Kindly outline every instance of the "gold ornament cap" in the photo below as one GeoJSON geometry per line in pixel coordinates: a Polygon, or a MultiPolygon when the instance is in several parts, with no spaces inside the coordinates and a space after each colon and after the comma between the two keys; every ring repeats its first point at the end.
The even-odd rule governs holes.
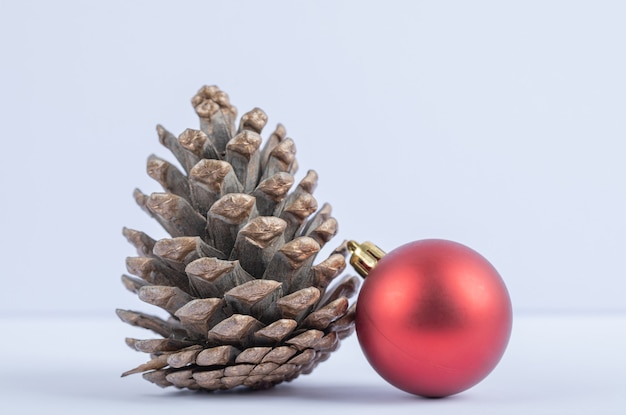
{"type": "Polygon", "coordinates": [[[347,242],[347,249],[351,252],[350,263],[360,276],[361,275],[364,279],[377,264],[380,259],[386,254],[383,250],[371,242],[367,241],[360,244],[352,240],[347,242]]]}

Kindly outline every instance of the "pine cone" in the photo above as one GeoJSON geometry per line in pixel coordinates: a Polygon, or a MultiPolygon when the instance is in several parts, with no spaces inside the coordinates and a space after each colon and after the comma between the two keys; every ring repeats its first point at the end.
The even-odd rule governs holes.
{"type": "Polygon", "coordinates": [[[138,204],[164,227],[172,237],[156,241],[142,232],[125,228],[123,234],[137,249],[139,257],[129,257],[126,262],[128,272],[140,278],[124,275],[122,280],[127,289],[137,294],[141,300],[164,309],[169,315],[167,320],[137,311],[117,310],[118,316],[126,323],[151,330],[163,338],[143,340],[126,339],[132,349],[150,354],[151,360],[122,375],[144,372],[144,378],[160,386],[207,390],[228,389],[242,385],[256,389],[266,388],[311,372],[316,365],[327,358],[354,329],[354,304],[349,307],[348,300],[358,289],[359,278],[348,275],[328,286],[345,268],[345,244],[338,248],[325,260],[313,265],[317,253],[337,232],[337,222],[331,215],[330,204],[319,208],[312,194],[317,182],[317,175],[312,169],[290,193],[297,167],[294,143],[280,123],[262,148],[260,134],[267,121],[267,115],[258,107],[243,115],[235,129],[236,111],[226,94],[214,86],[204,86],[191,100],[200,120],[200,130],[187,129],[177,138],[161,126],[157,127],[160,142],[172,152],[185,172],[155,155],[148,157],[147,172],[165,191],[147,196],[137,189],[134,195],[138,204]]]}

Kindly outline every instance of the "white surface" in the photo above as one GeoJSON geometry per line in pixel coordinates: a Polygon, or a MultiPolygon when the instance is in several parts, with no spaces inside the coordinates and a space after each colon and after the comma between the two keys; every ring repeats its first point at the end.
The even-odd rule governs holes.
{"type": "Polygon", "coordinates": [[[268,391],[228,393],[202,393],[160,388],[143,380],[139,375],[119,379],[121,372],[144,361],[145,355],[131,350],[123,344],[123,337],[148,333],[125,325],[114,318],[34,319],[0,318],[0,331],[4,333],[0,351],[3,361],[0,376],[0,409],[3,414],[162,414],[185,413],[238,414],[245,413],[276,414],[290,413],[301,414],[337,413],[352,414],[509,414],[590,414],[623,415],[626,411],[626,315],[616,315],[527,315],[515,317],[512,341],[501,363],[489,377],[474,388],[451,398],[432,400],[415,397],[391,387],[375,374],[362,356],[355,335],[346,340],[338,351],[312,373],[268,391]]]}
{"type": "Polygon", "coordinates": [[[176,134],[198,123],[188,100],[202,84],[217,84],[229,93],[240,114],[257,105],[270,114],[269,128],[282,121],[296,142],[301,169],[315,168],[320,175],[317,200],[331,202],[341,227],[337,239],[373,240],[386,250],[418,238],[441,237],[463,242],[485,255],[505,277],[516,310],[626,310],[623,259],[626,230],[626,122],[626,55],[624,51],[626,3],[619,1],[338,1],[326,2],[258,1],[82,1],[0,1],[0,113],[2,129],[0,156],[0,213],[2,276],[5,289],[0,290],[0,311],[80,312],[137,306],[119,283],[126,257],[134,252],[121,236],[121,226],[135,227],[161,238],[165,233],[136,206],[130,194],[135,186],[148,193],[160,189],[145,173],[145,160],[151,152],[172,159],[158,143],[154,127],[159,122],[176,134]]]}

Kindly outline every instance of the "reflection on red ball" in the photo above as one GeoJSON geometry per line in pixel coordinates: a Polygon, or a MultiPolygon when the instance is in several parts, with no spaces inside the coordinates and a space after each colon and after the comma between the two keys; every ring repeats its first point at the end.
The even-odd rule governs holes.
{"type": "Polygon", "coordinates": [[[478,253],[463,245],[446,240],[423,240],[407,244],[385,255],[366,278],[359,295],[356,316],[357,336],[366,357],[377,372],[390,383],[406,392],[428,397],[443,397],[463,391],[478,383],[494,369],[505,351],[511,333],[512,315],[510,298],[501,277],[492,265],[478,253]]]}

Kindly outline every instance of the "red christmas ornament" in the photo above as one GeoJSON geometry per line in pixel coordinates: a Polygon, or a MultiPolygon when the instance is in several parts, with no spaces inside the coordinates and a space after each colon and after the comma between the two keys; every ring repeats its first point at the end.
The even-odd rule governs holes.
{"type": "Polygon", "coordinates": [[[352,241],[347,245],[352,253],[351,264],[366,278],[359,295],[356,313],[356,327],[358,339],[366,357],[376,371],[391,384],[409,393],[429,397],[442,397],[458,393],[478,383],[494,369],[505,351],[510,335],[512,323],[511,302],[506,288],[498,272],[484,257],[464,245],[444,240],[423,240],[407,244],[387,254],[371,243],[358,244],[352,241]]]}

